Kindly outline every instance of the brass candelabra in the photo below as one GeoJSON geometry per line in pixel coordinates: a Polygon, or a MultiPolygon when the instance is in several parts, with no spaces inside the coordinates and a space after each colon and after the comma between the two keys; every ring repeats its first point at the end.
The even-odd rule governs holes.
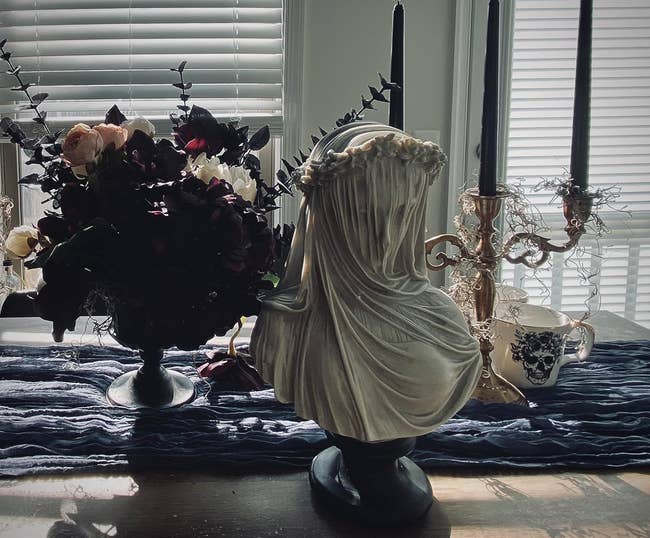
{"type": "Polygon", "coordinates": [[[492,330],[496,292],[494,275],[500,260],[504,259],[513,264],[523,264],[530,268],[539,267],[547,261],[551,252],[565,252],[574,248],[585,231],[585,224],[591,215],[594,195],[588,192],[571,190],[563,194],[563,212],[567,223],[564,229],[568,237],[567,241],[558,245],[546,238],[531,232],[515,232],[500,245],[497,236],[497,230],[494,225],[503,203],[511,194],[503,189],[498,189],[495,196],[481,196],[476,188],[466,190],[473,203],[473,208],[478,220],[478,241],[475,247],[466,244],[462,238],[453,234],[442,234],[425,241],[428,269],[436,271],[468,261],[474,265],[477,273],[474,282],[474,310],[478,326],[490,327],[490,331],[479,331],[479,341],[483,362],[483,370],[473,397],[484,402],[527,404],[527,400],[520,390],[494,371],[490,354],[494,350],[492,330]],[[436,246],[443,243],[449,243],[458,249],[457,255],[448,255],[444,252],[436,253],[437,264],[430,263],[429,258],[436,246]],[[522,253],[514,255],[512,250],[517,246],[526,248],[522,253]]]}

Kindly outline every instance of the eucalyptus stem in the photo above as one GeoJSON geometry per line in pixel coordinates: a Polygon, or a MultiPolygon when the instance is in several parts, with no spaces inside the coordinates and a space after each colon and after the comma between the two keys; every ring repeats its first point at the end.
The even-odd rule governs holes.
{"type": "MultiPolygon", "coordinates": [[[[362,95],[362,108],[357,112],[355,110],[353,114],[354,118],[351,122],[357,121],[362,118],[362,113],[367,110],[371,110],[375,108],[371,105],[377,100],[374,96],[367,100],[362,95]]],[[[379,91],[379,94],[383,96],[384,91],[387,91],[388,89],[386,86],[379,91]]]]}
{"type": "MultiPolygon", "coordinates": [[[[182,98],[186,97],[185,90],[185,86],[183,74],[183,70],[180,70],[179,73],[180,77],[181,89],[181,99],[183,103],[184,106],[187,106],[187,99],[182,98]]],[[[183,110],[184,115],[182,117],[183,121],[187,121],[188,117],[187,111],[183,110]]]]}
{"type": "Polygon", "coordinates": [[[11,60],[11,58],[6,56],[7,53],[4,49],[4,44],[0,48],[0,52],[2,57],[8,65],[10,70],[7,73],[15,77],[19,85],[19,89],[23,91],[30,103],[30,108],[32,108],[36,114],[38,119],[37,122],[43,126],[48,135],[52,134],[41,112],[38,108],[40,103],[35,104],[28,90],[31,84],[25,84],[20,76],[20,65],[17,69],[11,60]]]}

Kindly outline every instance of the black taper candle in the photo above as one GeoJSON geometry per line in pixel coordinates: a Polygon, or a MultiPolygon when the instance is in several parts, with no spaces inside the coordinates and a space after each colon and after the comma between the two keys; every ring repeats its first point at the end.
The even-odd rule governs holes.
{"type": "Polygon", "coordinates": [[[592,27],[592,20],[593,0],[581,0],[580,9],[575,84],[570,172],[573,184],[583,190],[587,189],[588,181],[589,157],[590,117],[591,73],[592,27]]]}
{"type": "Polygon", "coordinates": [[[404,129],[404,9],[402,3],[398,1],[393,12],[392,44],[391,57],[391,65],[390,80],[400,86],[400,90],[391,90],[389,110],[389,125],[400,129],[404,129]]]}
{"type": "Polygon", "coordinates": [[[479,194],[483,196],[496,196],[497,145],[498,141],[498,111],[499,49],[499,0],[490,0],[489,5],[487,37],[484,76],[484,86],[482,120],[480,167],[479,178],[479,194]]]}

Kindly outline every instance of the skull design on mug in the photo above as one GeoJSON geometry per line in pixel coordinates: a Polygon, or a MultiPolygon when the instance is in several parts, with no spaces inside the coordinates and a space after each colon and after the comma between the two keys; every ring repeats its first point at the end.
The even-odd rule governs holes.
{"type": "Polygon", "coordinates": [[[527,332],[517,328],[515,332],[516,341],[510,344],[514,361],[521,363],[526,373],[526,377],[532,384],[542,385],[547,382],[556,363],[561,355],[564,341],[563,337],[551,331],[535,332],[527,332]]]}

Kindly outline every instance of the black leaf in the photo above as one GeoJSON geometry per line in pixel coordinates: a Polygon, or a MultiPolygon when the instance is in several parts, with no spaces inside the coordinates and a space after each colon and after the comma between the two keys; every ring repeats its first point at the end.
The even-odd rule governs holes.
{"type": "Polygon", "coordinates": [[[39,114],[41,115],[34,118],[33,117],[33,121],[39,124],[44,125],[46,120],[47,112],[42,112],[39,114]]]}
{"type": "Polygon", "coordinates": [[[53,145],[46,146],[44,147],[45,151],[51,155],[56,156],[62,153],[62,149],[60,144],[51,144],[53,145]]]}
{"type": "Polygon", "coordinates": [[[190,109],[190,107],[186,105],[177,105],[177,108],[185,112],[189,111],[190,109]]]}
{"type": "MultiPolygon", "coordinates": [[[[208,110],[194,104],[191,109],[189,118],[190,122],[197,120],[205,119],[209,119],[213,118],[212,114],[208,110]]],[[[178,107],[180,108],[180,104],[178,107]]]]}
{"type": "Polygon", "coordinates": [[[243,138],[247,138],[249,129],[249,126],[246,125],[242,127],[237,129],[237,131],[236,131],[239,136],[243,138]]]}
{"type": "Polygon", "coordinates": [[[189,94],[180,94],[178,98],[184,102],[186,102],[192,96],[189,94]]]}
{"type": "Polygon", "coordinates": [[[11,87],[11,91],[25,91],[34,85],[31,83],[25,83],[18,87],[12,88],[11,87]]]}
{"type": "Polygon", "coordinates": [[[294,156],[294,160],[300,168],[304,162],[305,161],[301,161],[298,157],[294,156]]]}
{"type": "Polygon", "coordinates": [[[383,76],[381,73],[378,73],[382,87],[382,90],[400,90],[401,88],[398,84],[391,82],[387,81],[383,76]]]}
{"type": "Polygon", "coordinates": [[[171,84],[178,89],[183,89],[185,88],[185,84],[180,82],[176,83],[171,84]]]}
{"type": "Polygon", "coordinates": [[[287,160],[283,158],[282,161],[282,162],[287,170],[288,173],[291,174],[295,171],[295,167],[292,166],[287,160]]]}
{"type": "Polygon", "coordinates": [[[229,166],[238,165],[242,154],[242,149],[233,149],[231,150],[227,150],[220,154],[219,157],[220,162],[228,165],[229,166]]]}
{"type": "Polygon", "coordinates": [[[362,94],[362,103],[363,107],[367,109],[373,110],[375,109],[373,105],[371,100],[367,100],[362,94]]]}
{"type": "Polygon", "coordinates": [[[174,125],[178,125],[180,123],[180,119],[173,113],[172,112],[169,116],[170,120],[174,125]]]}
{"type": "Polygon", "coordinates": [[[277,180],[281,183],[286,183],[289,181],[289,177],[287,175],[284,171],[280,169],[276,173],[277,180]]]}
{"type": "Polygon", "coordinates": [[[12,54],[11,52],[4,52],[0,57],[1,58],[6,61],[8,61],[10,58],[12,54]]]}
{"type": "Polygon", "coordinates": [[[24,265],[30,269],[43,268],[48,260],[52,252],[52,248],[48,248],[40,252],[36,257],[31,260],[27,261],[24,265]]]}
{"type": "Polygon", "coordinates": [[[256,131],[250,139],[249,145],[252,150],[257,150],[261,149],[269,142],[270,138],[270,131],[268,126],[265,126],[256,131]]]}
{"type": "Polygon", "coordinates": [[[320,139],[314,135],[311,135],[311,139],[314,145],[316,145],[320,139]]]}
{"type": "Polygon", "coordinates": [[[48,93],[36,93],[38,94],[32,96],[32,101],[35,103],[40,105],[43,101],[48,98],[50,94],[48,93]]]}
{"type": "Polygon", "coordinates": [[[127,119],[120,110],[118,106],[114,104],[109,110],[106,114],[105,119],[105,124],[121,125],[127,119]]]}
{"type": "Polygon", "coordinates": [[[249,174],[251,178],[256,180],[260,180],[261,175],[259,170],[257,169],[249,169],[249,174]]]}
{"type": "Polygon", "coordinates": [[[245,158],[244,163],[245,167],[250,168],[257,170],[259,170],[261,166],[261,163],[259,159],[253,154],[248,153],[245,158]]]}
{"type": "Polygon", "coordinates": [[[183,72],[187,63],[187,61],[182,61],[175,70],[181,73],[183,72]]]}
{"type": "Polygon", "coordinates": [[[299,150],[299,153],[302,160],[302,162],[304,162],[308,159],[308,155],[306,155],[301,151],[303,150],[299,150]]]}
{"type": "Polygon", "coordinates": [[[7,39],[2,39],[0,42],[0,48],[5,47],[3,46],[7,43],[7,39]]]}
{"type": "Polygon", "coordinates": [[[319,126],[319,130],[322,136],[326,136],[328,133],[323,128],[319,126]]]}
{"type": "Polygon", "coordinates": [[[18,183],[20,184],[27,185],[34,185],[39,183],[38,178],[39,180],[39,174],[35,173],[32,173],[21,178],[18,183]]]}
{"type": "Polygon", "coordinates": [[[292,194],[289,186],[290,180],[286,174],[281,169],[276,173],[277,181],[277,186],[281,192],[280,193],[292,194]]]}
{"type": "Polygon", "coordinates": [[[32,150],[40,146],[40,145],[39,141],[34,138],[27,138],[22,141],[21,146],[24,150],[32,150]]]}
{"type": "Polygon", "coordinates": [[[51,143],[55,143],[63,133],[64,131],[65,130],[61,129],[49,135],[46,135],[45,140],[46,138],[46,142],[51,143]]]}
{"type": "Polygon", "coordinates": [[[368,86],[369,89],[371,93],[373,99],[374,99],[381,102],[389,102],[387,98],[374,87],[372,86],[368,86]]]}

